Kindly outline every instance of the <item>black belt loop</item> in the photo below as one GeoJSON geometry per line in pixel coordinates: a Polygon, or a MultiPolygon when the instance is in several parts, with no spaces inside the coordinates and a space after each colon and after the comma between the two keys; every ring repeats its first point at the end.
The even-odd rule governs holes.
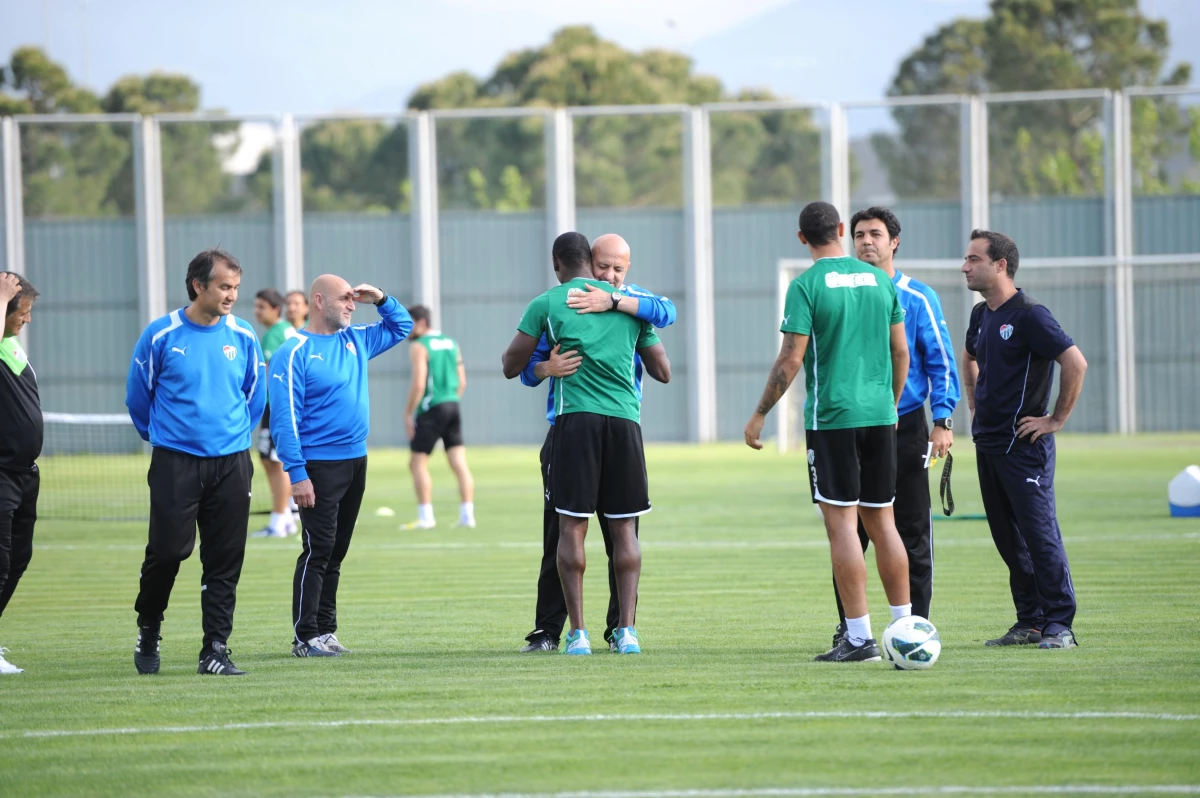
{"type": "Polygon", "coordinates": [[[955,510],[955,505],[952,493],[951,484],[952,467],[953,459],[951,453],[947,450],[945,458],[945,463],[940,482],[940,495],[942,503],[942,509],[945,516],[951,516],[955,510]]]}

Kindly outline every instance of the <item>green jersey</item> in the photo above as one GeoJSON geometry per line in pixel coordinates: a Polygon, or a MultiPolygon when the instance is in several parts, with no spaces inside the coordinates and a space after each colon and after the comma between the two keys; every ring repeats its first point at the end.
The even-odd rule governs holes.
{"type": "Polygon", "coordinates": [[[274,352],[283,344],[286,339],[294,334],[292,326],[287,322],[281,320],[267,330],[261,341],[261,346],[266,360],[269,362],[274,352]]]}
{"type": "Polygon", "coordinates": [[[559,344],[562,352],[574,350],[583,358],[579,368],[572,376],[556,380],[556,415],[585,412],[627,419],[640,424],[640,402],[635,388],[634,359],[637,350],[659,343],[659,339],[649,324],[624,313],[616,312],[581,314],[566,305],[569,294],[587,291],[585,285],[594,285],[609,293],[616,290],[608,282],[577,278],[541,294],[529,304],[518,327],[519,331],[536,338],[545,335],[551,348],[559,344]]]}
{"type": "Polygon", "coordinates": [[[458,366],[460,359],[460,351],[456,341],[436,331],[431,331],[418,339],[416,343],[424,348],[427,354],[427,372],[425,392],[416,412],[417,416],[442,403],[459,401],[458,391],[459,385],[458,366]]]}
{"type": "Polygon", "coordinates": [[[904,316],[892,281],[884,271],[856,259],[844,257],[822,258],[792,282],[787,291],[781,332],[811,336],[804,358],[806,380],[805,425],[806,430],[856,428],[897,423],[896,401],[893,393],[890,326],[903,322],[904,316]]]}

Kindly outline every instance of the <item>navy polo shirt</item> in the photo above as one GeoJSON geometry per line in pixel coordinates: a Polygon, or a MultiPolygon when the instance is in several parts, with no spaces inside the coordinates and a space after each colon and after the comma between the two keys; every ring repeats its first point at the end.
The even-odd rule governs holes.
{"type": "Polygon", "coordinates": [[[1055,359],[1074,344],[1047,308],[1019,289],[1016,294],[994,311],[981,301],[973,308],[966,336],[966,351],[978,361],[979,370],[975,390],[975,411],[972,427],[973,438],[978,450],[987,453],[1004,453],[1029,446],[1028,438],[1018,438],[1016,430],[1020,417],[1046,415],[1053,381],[1055,359]]]}

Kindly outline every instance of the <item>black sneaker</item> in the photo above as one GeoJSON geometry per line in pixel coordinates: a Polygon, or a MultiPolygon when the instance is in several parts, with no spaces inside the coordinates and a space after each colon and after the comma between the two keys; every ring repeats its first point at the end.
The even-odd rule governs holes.
{"type": "Polygon", "coordinates": [[[211,645],[211,651],[200,659],[198,669],[199,674],[230,676],[246,675],[245,671],[239,669],[229,660],[230,652],[225,644],[215,640],[211,645]]]}
{"type": "Polygon", "coordinates": [[[557,651],[559,647],[559,641],[551,636],[547,633],[537,630],[529,635],[526,639],[528,643],[519,650],[523,653],[531,653],[557,651]]]}
{"type": "Polygon", "coordinates": [[[160,644],[161,638],[160,627],[156,625],[148,627],[139,627],[137,641],[134,654],[134,662],[138,673],[142,675],[158,674],[160,667],[160,644]]]}
{"type": "Polygon", "coordinates": [[[840,622],[836,628],[832,638],[831,648],[837,648],[846,634],[847,628],[845,624],[840,622]]]}
{"type": "Polygon", "coordinates": [[[1040,641],[1038,645],[1039,649],[1064,649],[1078,647],[1077,642],[1073,633],[1070,629],[1065,629],[1053,634],[1045,635],[1040,636],[1040,641]]]}
{"type": "Polygon", "coordinates": [[[1017,622],[1002,637],[985,641],[985,646],[1006,646],[1038,644],[1043,638],[1040,630],[1028,624],[1017,622]]]}
{"type": "Polygon", "coordinates": [[[825,653],[816,656],[814,661],[825,662],[860,662],[881,661],[881,656],[879,648],[875,639],[868,639],[860,645],[854,645],[845,635],[832,649],[825,653]]]}

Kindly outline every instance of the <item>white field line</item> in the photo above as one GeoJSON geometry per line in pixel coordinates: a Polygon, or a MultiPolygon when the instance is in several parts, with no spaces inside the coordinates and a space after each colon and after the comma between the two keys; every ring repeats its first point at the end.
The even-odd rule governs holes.
{"type": "Polygon", "coordinates": [[[414,796],[408,798],[815,798],[843,796],[913,796],[936,795],[1097,795],[1200,794],[1200,785],[1033,785],[996,787],[962,786],[799,788],[719,789],[627,791],[580,791],[549,793],[512,793],[450,794],[414,796]]]}
{"type": "Polygon", "coordinates": [[[786,721],[931,719],[954,720],[1004,719],[1037,720],[1128,720],[1175,723],[1200,721],[1200,714],[1182,714],[1122,711],[1105,712],[977,711],[811,711],[807,712],[771,712],[680,714],[610,714],[515,716],[478,716],[431,718],[401,718],[271,721],[183,726],[133,727],[98,729],[0,731],[0,739],[29,739],[153,734],[186,734],[246,730],[311,728],[452,726],[458,725],[570,723],[591,722],[674,722],[679,723],[702,722],[782,720],[786,721]]]}
{"type": "MultiPolygon", "coordinates": [[[[828,548],[827,540],[737,541],[642,541],[642,549],[691,549],[758,550],[828,548]]],[[[542,549],[542,544],[535,541],[516,541],[483,543],[461,542],[409,543],[373,542],[369,540],[353,544],[354,550],[457,550],[472,551],[494,549],[542,549]]],[[[1063,537],[1064,542],[1072,546],[1092,543],[1113,542],[1131,543],[1157,541],[1200,540],[1200,532],[1182,532],[1128,536],[1103,536],[1063,537]]],[[[68,544],[47,543],[34,545],[34,550],[57,551],[119,550],[124,551],[144,551],[146,544],[68,544]]],[[[980,536],[976,538],[956,539],[935,538],[935,546],[993,546],[991,537],[980,536]]],[[[251,544],[256,551],[265,551],[274,548],[294,557],[296,549],[265,541],[251,544]]]]}

